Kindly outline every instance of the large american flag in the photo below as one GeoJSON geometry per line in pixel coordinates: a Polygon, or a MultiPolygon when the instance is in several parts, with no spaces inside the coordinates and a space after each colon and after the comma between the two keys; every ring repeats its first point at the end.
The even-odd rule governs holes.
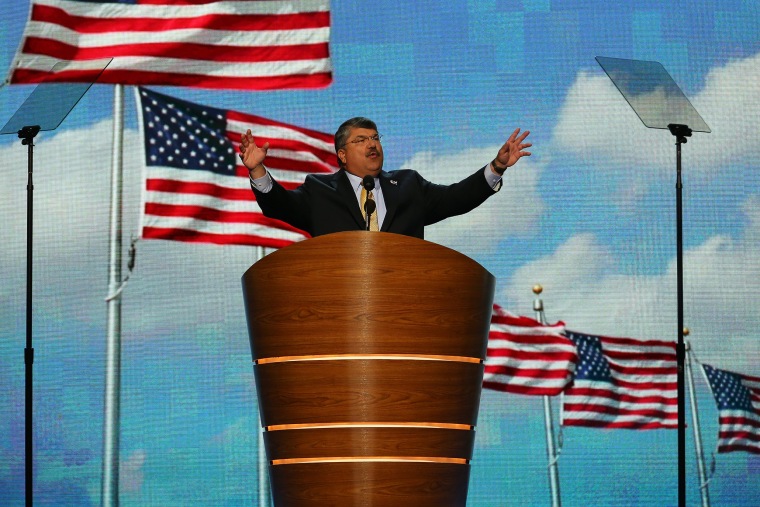
{"type": "Polygon", "coordinates": [[[102,68],[104,59],[114,58],[97,82],[138,85],[153,84],[213,88],[258,90],[325,87],[332,82],[332,74],[329,53],[330,19],[329,0],[85,0],[33,0],[29,20],[8,77],[10,83],[32,83],[44,81],[77,81],[94,79],[93,69],[102,68]],[[50,70],[59,60],[70,63],[51,76],[50,70]]]}
{"type": "Polygon", "coordinates": [[[308,173],[329,173],[337,171],[337,158],[334,151],[332,135],[252,115],[198,105],[139,87],[137,92],[145,152],[144,204],[141,225],[143,238],[224,244],[253,245],[279,248],[308,237],[305,233],[282,222],[263,216],[250,187],[248,172],[236,154],[241,136],[249,127],[257,143],[269,142],[270,146],[265,163],[275,178],[287,188],[293,188],[301,184],[308,173]]]}
{"type": "Polygon", "coordinates": [[[704,363],[702,367],[711,389],[719,412],[719,424],[718,453],[725,453],[737,451],[744,451],[760,455],[760,377],[749,376],[715,368],[704,363]]]}
{"type": "Polygon", "coordinates": [[[587,335],[566,330],[566,335],[576,344],[580,358],[573,383],[563,392],[562,425],[603,428],[652,429],[666,428],[675,429],[678,423],[677,370],[676,346],[674,342],[652,340],[648,341],[587,335]]]}
{"type": "Polygon", "coordinates": [[[483,385],[484,388],[526,395],[555,395],[562,391],[571,379],[577,358],[574,344],[563,335],[564,323],[560,322],[552,325],[544,325],[532,318],[513,315],[494,304],[490,327],[483,385]]]}

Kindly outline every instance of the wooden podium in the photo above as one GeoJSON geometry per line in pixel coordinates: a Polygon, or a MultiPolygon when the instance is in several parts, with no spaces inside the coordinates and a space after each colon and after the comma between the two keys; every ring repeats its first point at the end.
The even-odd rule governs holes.
{"type": "Polygon", "coordinates": [[[357,231],[325,235],[286,247],[256,262],[242,278],[257,391],[273,499],[275,506],[415,506],[465,506],[494,289],[494,277],[475,261],[453,250],[426,241],[390,233],[357,231]]]}

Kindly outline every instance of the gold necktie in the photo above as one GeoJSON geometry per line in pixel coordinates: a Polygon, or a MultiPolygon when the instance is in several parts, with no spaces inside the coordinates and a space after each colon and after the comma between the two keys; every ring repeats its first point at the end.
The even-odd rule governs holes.
{"type": "MultiPolygon", "coordinates": [[[[362,188],[361,195],[361,211],[366,223],[366,219],[365,204],[368,198],[374,200],[373,192],[371,190],[368,195],[366,188],[362,188]]],[[[370,231],[379,231],[378,220],[378,211],[376,207],[370,217],[370,231]]]]}

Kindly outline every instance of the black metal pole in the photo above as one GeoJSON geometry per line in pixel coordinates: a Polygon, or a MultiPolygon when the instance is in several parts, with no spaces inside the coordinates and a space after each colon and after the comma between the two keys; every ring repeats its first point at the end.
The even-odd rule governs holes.
{"type": "Polygon", "coordinates": [[[685,446],[685,377],[684,373],[685,353],[683,333],[684,319],[683,296],[683,265],[682,222],[682,191],[683,187],[681,177],[681,143],[677,140],[677,169],[676,192],[677,238],[677,281],[678,303],[678,327],[677,360],[678,417],[678,463],[679,507],[686,507],[686,493],[685,446]]]}
{"type": "Polygon", "coordinates": [[[678,507],[686,507],[686,471],[685,456],[686,440],[685,401],[685,354],[684,331],[683,274],[683,241],[682,202],[681,145],[687,142],[686,137],[691,136],[692,131],[686,125],[669,125],[669,129],[676,138],[676,230],[677,262],[677,311],[678,339],[676,347],[677,357],[677,385],[678,407],[678,507]]]}
{"type": "Polygon", "coordinates": [[[25,490],[26,506],[31,507],[33,503],[33,376],[34,351],[32,337],[32,328],[33,316],[32,299],[33,219],[33,154],[34,138],[40,130],[40,126],[28,126],[18,131],[18,137],[22,139],[22,144],[28,147],[27,215],[27,266],[26,273],[27,277],[26,298],[26,345],[24,351],[25,373],[25,490]]]}

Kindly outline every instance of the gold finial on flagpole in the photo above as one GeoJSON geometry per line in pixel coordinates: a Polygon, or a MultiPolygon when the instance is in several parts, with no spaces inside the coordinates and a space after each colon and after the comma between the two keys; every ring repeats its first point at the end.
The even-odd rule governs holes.
{"type": "MultiPolygon", "coordinates": [[[[537,319],[543,323],[544,321],[543,310],[544,312],[543,301],[538,297],[533,301],[533,308],[536,313],[537,311],[537,319]]],[[[533,293],[537,296],[540,296],[543,290],[542,286],[539,284],[535,284],[532,289],[533,293]]]]}

